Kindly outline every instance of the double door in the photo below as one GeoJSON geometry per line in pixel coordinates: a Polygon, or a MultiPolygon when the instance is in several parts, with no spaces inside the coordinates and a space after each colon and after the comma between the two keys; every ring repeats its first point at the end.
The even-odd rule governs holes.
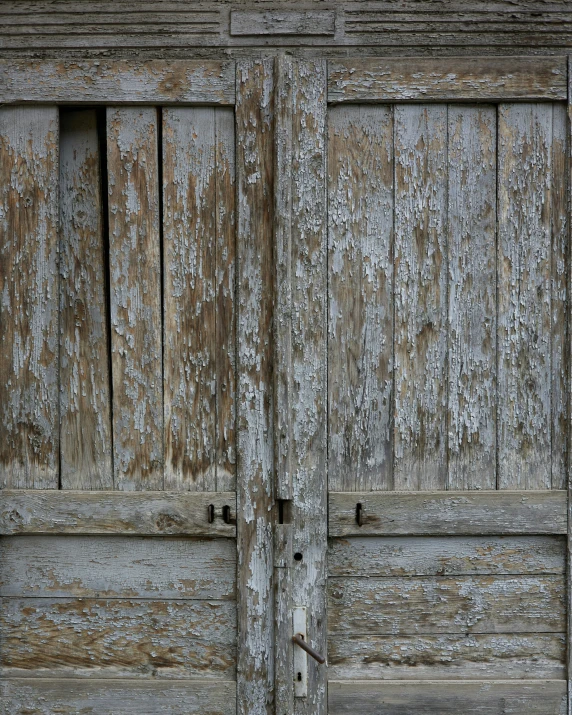
{"type": "Polygon", "coordinates": [[[8,713],[387,713],[566,713],[568,367],[568,136],[565,71],[561,58],[464,62],[294,60],[281,58],[222,62],[2,63],[6,84],[0,110],[0,317],[4,339],[0,357],[2,528],[0,567],[2,708],[8,713]]]}

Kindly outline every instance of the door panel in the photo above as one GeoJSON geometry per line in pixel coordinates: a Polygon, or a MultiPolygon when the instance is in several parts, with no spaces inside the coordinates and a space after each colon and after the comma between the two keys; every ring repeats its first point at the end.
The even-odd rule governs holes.
{"type": "Polygon", "coordinates": [[[11,223],[3,224],[0,242],[5,257],[1,277],[4,293],[0,312],[3,327],[13,338],[2,354],[2,382],[6,395],[2,425],[2,485],[29,489],[3,490],[0,549],[0,674],[3,679],[2,712],[113,712],[228,713],[236,711],[237,646],[236,441],[234,118],[232,107],[171,108],[116,106],[101,110],[49,109],[0,109],[1,152],[10,171],[2,188],[11,223]],[[59,253],[47,223],[60,209],[59,253]],[[57,413],[48,419],[42,405],[53,400],[57,413]],[[40,224],[30,225],[30,204],[40,213],[40,224]],[[50,167],[59,153],[59,182],[50,167]],[[30,262],[30,270],[20,272],[22,258],[30,262]],[[21,412],[8,415],[9,404],[21,412]]]}
{"type": "Polygon", "coordinates": [[[567,146],[563,104],[422,104],[333,106],[328,112],[328,460],[329,518],[328,583],[328,711],[400,714],[425,712],[564,713],[566,686],[566,506],[565,475],[567,417],[565,404],[566,268],[565,166],[567,146]]]}

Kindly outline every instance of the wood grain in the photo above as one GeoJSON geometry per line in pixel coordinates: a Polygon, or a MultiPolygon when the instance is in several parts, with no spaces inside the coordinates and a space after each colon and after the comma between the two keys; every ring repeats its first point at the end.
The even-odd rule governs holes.
{"type": "Polygon", "coordinates": [[[331,11],[288,11],[284,12],[277,10],[263,12],[248,10],[231,10],[230,36],[255,35],[333,35],[335,27],[335,13],[331,11]]]}
{"type": "Polygon", "coordinates": [[[350,576],[354,577],[411,576],[433,575],[438,576],[487,574],[501,575],[540,574],[562,575],[565,571],[565,558],[566,546],[564,538],[544,536],[501,537],[496,536],[418,537],[369,537],[331,538],[328,553],[328,576],[333,577],[350,576]]]}
{"type": "Polygon", "coordinates": [[[275,60],[274,180],[274,209],[275,301],[273,322],[274,398],[274,461],[275,465],[274,486],[276,500],[282,500],[282,517],[274,520],[274,542],[273,546],[275,619],[274,630],[274,685],[275,699],[280,713],[294,713],[294,690],[292,680],[293,659],[292,626],[292,596],[294,565],[292,546],[292,499],[293,495],[292,468],[296,466],[292,446],[292,332],[293,311],[292,292],[292,236],[293,146],[294,76],[295,60],[285,53],[280,53],[275,60]]]}
{"type": "Polygon", "coordinates": [[[154,103],[158,104],[204,102],[215,104],[234,104],[234,62],[208,61],[172,61],[90,60],[66,62],[61,60],[35,61],[1,59],[0,66],[1,101],[14,103],[39,102],[100,104],[111,105],[121,104],[154,103]]]}
{"type": "Polygon", "coordinates": [[[235,536],[236,493],[206,493],[148,492],[124,493],[120,491],[110,492],[96,492],[5,490],[0,495],[0,535],[30,534],[153,535],[235,536]],[[222,508],[226,506],[230,507],[230,523],[225,523],[222,508]],[[208,507],[212,504],[214,508],[214,522],[208,523],[208,507]]]}
{"type": "Polygon", "coordinates": [[[180,600],[11,598],[2,600],[0,627],[2,645],[0,673],[5,677],[43,676],[52,678],[67,677],[169,677],[182,678],[197,677],[234,679],[236,658],[236,609],[234,604],[226,601],[180,600]]]}
{"type": "Polygon", "coordinates": [[[551,449],[552,489],[565,489],[567,484],[567,473],[568,429],[570,417],[568,405],[567,363],[571,355],[566,344],[566,336],[569,329],[567,315],[569,288],[566,281],[567,249],[567,239],[570,223],[567,206],[566,191],[567,160],[570,145],[567,133],[567,114],[565,105],[555,103],[552,107],[552,154],[551,158],[552,178],[550,189],[551,204],[551,339],[551,449]]]}
{"type": "Polygon", "coordinates": [[[236,547],[233,539],[204,539],[184,537],[163,537],[111,536],[100,537],[80,536],[31,535],[0,539],[0,597],[66,598],[70,597],[95,598],[211,599],[224,600],[235,600],[236,564],[236,547]]]}
{"type": "Polygon", "coordinates": [[[273,454],[272,357],[273,281],[274,261],[271,237],[273,229],[273,162],[274,90],[273,59],[240,61],[237,66],[236,146],[238,221],[237,225],[238,297],[237,337],[238,353],[238,414],[237,533],[238,545],[238,672],[237,705],[239,712],[272,713],[274,611],[272,595],[273,553],[273,454]]]}
{"type": "Polygon", "coordinates": [[[328,173],[329,314],[328,337],[328,374],[329,440],[328,470],[329,488],[333,490],[388,489],[392,486],[392,430],[393,303],[393,117],[391,108],[380,107],[341,107],[330,110],[328,121],[328,173]]]}
{"type": "Polygon", "coordinates": [[[114,487],[123,490],[163,489],[163,419],[161,321],[161,295],[157,134],[157,111],[153,108],[111,108],[107,108],[107,151],[109,198],[109,219],[113,412],[114,487]]]}
{"type": "MultiPolygon", "coordinates": [[[[327,346],[327,216],[326,193],[326,63],[322,60],[296,62],[293,67],[292,152],[292,172],[291,315],[292,378],[290,402],[292,487],[292,550],[302,555],[302,560],[294,562],[291,570],[292,590],[292,606],[302,604],[308,608],[308,640],[320,652],[326,651],[326,577],[327,521],[324,517],[327,511],[327,447],[326,443],[327,409],[326,354],[327,346]]],[[[308,694],[305,699],[295,698],[294,711],[297,715],[318,715],[326,713],[326,669],[309,659],[308,666],[308,694]]]]}
{"type": "Polygon", "coordinates": [[[496,272],[496,112],[494,106],[478,106],[448,107],[448,224],[449,247],[448,402],[448,446],[449,456],[448,489],[496,489],[496,483],[496,272]]]}
{"type": "Polygon", "coordinates": [[[552,481],[551,338],[551,202],[552,106],[539,104],[499,105],[498,114],[499,147],[498,244],[498,462],[499,466],[498,487],[505,489],[550,489],[552,481]]]}
{"type": "Polygon", "coordinates": [[[566,702],[566,680],[529,681],[525,680],[448,682],[444,681],[421,681],[404,683],[398,680],[381,682],[341,681],[330,681],[328,702],[330,715],[358,712],[362,715],[373,715],[381,712],[385,715],[417,715],[421,712],[445,715],[486,715],[564,715],[566,702]]]}
{"type": "Polygon", "coordinates": [[[60,482],[63,489],[108,489],[113,487],[109,358],[109,329],[107,319],[106,273],[99,141],[97,129],[97,116],[94,110],[62,112],[60,132],[60,419],[60,482]]]}
{"type": "Polygon", "coordinates": [[[0,352],[0,486],[19,488],[57,488],[59,475],[59,407],[58,384],[59,379],[57,226],[58,220],[58,143],[59,123],[57,107],[45,106],[36,108],[0,107],[0,323],[2,337],[0,352]]]}
{"type": "Polygon", "coordinates": [[[479,57],[433,58],[428,60],[403,57],[388,59],[355,59],[334,61],[329,64],[328,91],[328,102],[339,102],[406,101],[458,101],[563,100],[567,97],[566,80],[566,64],[563,57],[536,58],[528,57],[479,57]]]}
{"type": "Polygon", "coordinates": [[[446,414],[447,392],[447,301],[448,291],[446,178],[447,174],[447,107],[443,105],[395,106],[395,207],[394,211],[395,237],[394,258],[395,264],[394,335],[395,365],[394,488],[401,490],[436,489],[445,488],[447,471],[447,423],[446,414]]]}
{"type": "MultiPolygon", "coordinates": [[[[565,677],[565,634],[532,634],[459,635],[372,636],[362,635],[358,638],[332,637],[328,644],[328,672],[331,680],[352,679],[360,680],[397,679],[409,680],[456,679],[463,680],[486,679],[560,679],[565,677]]],[[[407,693],[407,683],[403,688],[407,693]]]]}
{"type": "Polygon", "coordinates": [[[163,156],[164,316],[164,408],[165,430],[165,488],[172,489],[215,491],[216,487],[216,392],[217,376],[216,291],[217,269],[216,202],[215,109],[211,107],[198,108],[166,108],[163,113],[163,156]]]}
{"type": "Polygon", "coordinates": [[[231,681],[212,681],[196,679],[173,682],[163,681],[121,680],[35,679],[4,679],[0,685],[3,702],[11,715],[28,715],[31,709],[35,715],[75,715],[82,711],[100,715],[153,715],[165,709],[172,715],[236,715],[236,684],[231,681]]]}
{"type": "Polygon", "coordinates": [[[217,240],[216,311],[217,379],[216,392],[217,420],[216,491],[236,490],[236,308],[235,303],[236,281],[236,171],[235,148],[235,120],[233,108],[218,108],[215,112],[216,137],[215,152],[216,178],[216,224],[217,240]]]}
{"type": "Polygon", "coordinates": [[[329,536],[402,535],[463,535],[566,534],[566,491],[506,491],[463,492],[371,493],[329,493],[329,536]],[[360,528],[356,522],[356,503],[361,503],[363,524],[360,528]]]}
{"type": "Polygon", "coordinates": [[[565,610],[565,580],[563,576],[488,576],[382,578],[330,578],[328,582],[328,602],[329,634],[355,638],[362,635],[383,635],[507,633],[563,633],[566,627],[565,610]]]}

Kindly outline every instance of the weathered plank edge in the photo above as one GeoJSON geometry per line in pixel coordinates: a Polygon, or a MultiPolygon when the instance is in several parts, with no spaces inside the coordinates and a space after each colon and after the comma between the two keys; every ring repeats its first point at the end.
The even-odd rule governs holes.
{"type": "Polygon", "coordinates": [[[236,691],[236,682],[228,680],[193,679],[173,681],[145,681],[134,679],[91,679],[11,678],[2,681],[0,688],[0,698],[5,708],[16,706],[17,710],[2,710],[3,713],[25,713],[31,707],[36,712],[56,712],[50,708],[58,707],[57,712],[66,715],[79,712],[87,705],[92,713],[122,713],[126,715],[148,715],[164,710],[167,706],[172,714],[201,715],[207,711],[213,715],[230,715],[235,713],[236,691]]]}
{"type": "Polygon", "coordinates": [[[328,103],[359,102],[425,102],[433,100],[448,101],[543,101],[566,100],[568,95],[566,56],[515,57],[451,57],[432,59],[410,57],[381,59],[373,58],[329,61],[328,70],[328,103]]]}
{"type": "Polygon", "coordinates": [[[329,536],[440,535],[567,534],[566,508],[567,494],[565,490],[527,491],[501,491],[370,492],[329,492],[329,536]],[[362,527],[358,526],[355,517],[357,503],[361,503],[362,527]]]}
{"type": "Polygon", "coordinates": [[[329,712],[333,715],[349,712],[358,712],[362,715],[372,715],[382,712],[395,712],[394,707],[399,703],[399,711],[406,713],[420,712],[417,708],[423,703],[423,712],[459,712],[458,707],[462,702],[464,714],[486,712],[492,715],[519,711],[514,707],[521,707],[523,712],[547,715],[560,715],[566,698],[566,680],[541,680],[494,680],[468,680],[464,681],[444,680],[388,680],[384,681],[360,680],[338,680],[329,682],[329,712]]]}
{"type": "Polygon", "coordinates": [[[221,105],[235,105],[235,61],[197,60],[87,60],[0,60],[0,103],[7,104],[39,103],[106,104],[140,104],[159,103],[164,105],[175,104],[205,103],[221,105]]]}
{"type": "MultiPolygon", "coordinates": [[[[568,438],[567,469],[568,476],[567,483],[567,547],[566,570],[567,636],[567,671],[568,675],[567,686],[567,714],[572,715],[572,456],[570,448],[572,436],[572,422],[570,418],[572,414],[572,373],[568,364],[568,438]]],[[[568,143],[567,168],[566,174],[567,188],[567,209],[568,217],[572,216],[572,54],[567,57],[568,83],[567,122],[568,143]]],[[[568,255],[568,296],[572,287],[571,263],[568,255]]],[[[571,357],[570,328],[568,324],[568,363],[571,357]]],[[[568,223],[568,245],[570,242],[570,217],[568,223]]],[[[569,309],[566,314],[569,316],[569,309]]]]}
{"type": "Polygon", "coordinates": [[[47,490],[5,490],[0,493],[0,535],[35,534],[87,534],[98,535],[111,534],[134,535],[194,535],[235,537],[236,533],[236,492],[130,492],[47,490]],[[231,506],[230,523],[225,523],[223,516],[223,506],[231,506]],[[207,520],[211,503],[214,507],[214,519],[212,523],[207,520]]]}

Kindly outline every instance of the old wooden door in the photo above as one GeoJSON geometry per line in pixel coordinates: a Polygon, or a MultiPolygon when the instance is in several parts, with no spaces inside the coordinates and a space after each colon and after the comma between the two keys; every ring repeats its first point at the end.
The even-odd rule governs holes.
{"type": "Polygon", "coordinates": [[[273,64],[260,62],[89,62],[2,63],[0,70],[0,314],[2,345],[0,356],[1,411],[0,478],[2,489],[0,558],[2,713],[19,713],[236,713],[257,711],[272,699],[265,641],[255,634],[271,605],[237,595],[262,592],[265,583],[264,552],[272,495],[266,477],[268,454],[264,417],[270,401],[263,382],[270,371],[268,335],[271,279],[272,134],[273,64]],[[249,574],[259,559],[262,588],[249,574]]]}
{"type": "Polygon", "coordinates": [[[567,710],[567,513],[569,402],[569,147],[567,69],[563,58],[408,61],[297,60],[285,56],[236,62],[2,62],[0,92],[0,391],[1,427],[0,653],[2,713],[189,714],[446,713],[563,715],[567,710]],[[291,641],[296,632],[328,660],[320,665],[291,641]]]}
{"type": "Polygon", "coordinates": [[[275,548],[277,603],[276,712],[417,715],[421,713],[531,713],[560,715],[567,710],[567,521],[568,447],[569,136],[565,58],[491,60],[353,60],[319,63],[279,61],[277,96],[275,384],[277,496],[281,510],[275,548]],[[287,634],[304,627],[311,646],[328,656],[327,666],[305,659],[296,645],[289,651],[287,634]]]}

